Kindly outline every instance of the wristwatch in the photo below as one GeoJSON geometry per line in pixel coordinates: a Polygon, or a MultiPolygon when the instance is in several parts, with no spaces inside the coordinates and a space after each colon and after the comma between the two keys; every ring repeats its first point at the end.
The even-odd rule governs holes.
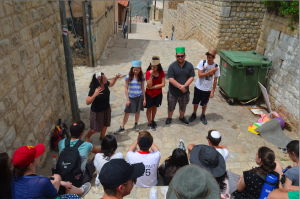
{"type": "Polygon", "coordinates": [[[185,85],[184,86],[186,90],[187,88],[189,87],[185,85]]]}
{"type": "Polygon", "coordinates": [[[156,86],[155,84],[155,88],[156,90],[156,86]]]}

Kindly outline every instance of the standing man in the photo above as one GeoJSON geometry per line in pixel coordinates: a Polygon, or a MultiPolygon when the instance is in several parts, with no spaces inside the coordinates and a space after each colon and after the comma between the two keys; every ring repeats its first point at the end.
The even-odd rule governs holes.
{"type": "Polygon", "coordinates": [[[202,109],[202,113],[200,117],[201,122],[206,125],[207,121],[205,117],[205,113],[209,99],[214,97],[214,92],[217,84],[217,80],[220,75],[220,70],[218,66],[214,61],[217,51],[213,49],[209,49],[207,53],[206,52],[207,60],[201,60],[197,66],[198,72],[198,78],[195,84],[194,91],[194,100],[193,98],[194,111],[189,119],[189,122],[193,122],[196,118],[196,113],[198,108],[199,102],[202,109]],[[212,87],[213,84],[213,89],[212,87]]]}
{"type": "Polygon", "coordinates": [[[177,47],[176,50],[176,56],[177,61],[173,62],[169,67],[168,70],[169,86],[169,90],[167,95],[168,107],[168,117],[166,121],[166,125],[168,126],[171,124],[173,112],[174,112],[177,102],[179,103],[179,111],[180,115],[179,120],[183,122],[184,124],[188,125],[189,123],[184,116],[187,104],[189,103],[190,97],[189,89],[189,85],[193,82],[195,74],[193,65],[185,60],[186,55],[185,54],[185,47],[177,47]]]}

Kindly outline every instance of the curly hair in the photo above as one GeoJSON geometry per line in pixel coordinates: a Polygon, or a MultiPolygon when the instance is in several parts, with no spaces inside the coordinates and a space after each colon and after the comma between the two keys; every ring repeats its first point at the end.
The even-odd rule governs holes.
{"type": "MultiPolygon", "coordinates": [[[[131,67],[129,74],[129,82],[131,82],[134,76],[134,72],[133,71],[134,67],[131,67]]],[[[142,69],[141,69],[138,75],[138,82],[142,82],[143,80],[143,74],[142,69]]]]}
{"type": "Polygon", "coordinates": [[[249,170],[255,173],[258,172],[262,174],[266,175],[274,171],[276,167],[275,156],[274,151],[267,147],[260,147],[258,151],[258,156],[261,160],[262,161],[262,165],[259,167],[251,168],[253,169],[249,170]]]}
{"type": "Polygon", "coordinates": [[[224,183],[225,179],[227,179],[228,178],[227,171],[225,171],[224,175],[220,176],[222,177],[215,178],[218,184],[221,191],[224,191],[222,190],[226,189],[227,186],[225,182],[224,183]]]}
{"type": "MultiPolygon", "coordinates": [[[[158,64],[157,67],[158,74],[159,73],[163,70],[161,64],[158,64]]],[[[148,67],[146,71],[152,70],[151,69],[151,62],[150,65],[148,67]]]]}

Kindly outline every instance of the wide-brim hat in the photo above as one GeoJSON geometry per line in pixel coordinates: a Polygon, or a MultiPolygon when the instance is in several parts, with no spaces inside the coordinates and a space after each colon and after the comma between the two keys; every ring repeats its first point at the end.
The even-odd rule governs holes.
{"type": "Polygon", "coordinates": [[[216,178],[223,176],[226,171],[226,166],[224,158],[214,147],[206,145],[197,145],[193,147],[193,148],[190,155],[190,160],[191,164],[196,164],[201,166],[208,170],[216,178]]]}
{"type": "Polygon", "coordinates": [[[215,49],[209,49],[207,53],[205,54],[207,55],[211,55],[216,56],[217,52],[215,49]]]}
{"type": "Polygon", "coordinates": [[[167,199],[201,199],[205,198],[206,199],[216,199],[220,198],[220,191],[219,186],[213,175],[204,168],[198,165],[191,164],[183,167],[177,171],[175,175],[169,184],[169,188],[167,194],[167,199]]]}
{"type": "Polygon", "coordinates": [[[151,65],[156,65],[160,64],[160,57],[158,56],[153,56],[151,61],[151,65]]]}

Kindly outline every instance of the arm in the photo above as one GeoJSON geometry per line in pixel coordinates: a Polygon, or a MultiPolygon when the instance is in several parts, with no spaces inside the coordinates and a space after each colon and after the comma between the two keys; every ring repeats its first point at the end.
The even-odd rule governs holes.
{"type": "Polygon", "coordinates": [[[193,82],[194,78],[195,77],[190,77],[185,84],[187,86],[188,86],[193,82]]]}
{"type": "MultiPolygon", "coordinates": [[[[149,74],[149,79],[147,81],[147,87],[150,87],[148,88],[152,87],[153,83],[152,79],[153,81],[153,75],[152,77],[151,71],[149,71],[150,75],[149,74]]],[[[147,80],[147,75],[148,71],[146,73],[146,78],[147,80]]]]}
{"type": "Polygon", "coordinates": [[[222,149],[225,149],[223,148],[227,149],[228,148],[224,145],[219,144],[218,147],[222,149]]]}
{"type": "Polygon", "coordinates": [[[141,84],[143,96],[144,97],[143,106],[146,106],[146,100],[145,91],[144,82],[143,80],[141,84]]]}
{"type": "Polygon", "coordinates": [[[92,103],[98,95],[103,94],[102,92],[101,94],[102,91],[100,87],[96,88],[93,95],[92,96],[88,96],[86,100],[86,104],[88,105],[92,104],[92,103]]]}
{"type": "Polygon", "coordinates": [[[133,152],[137,150],[137,140],[129,147],[128,152],[132,151],[133,152]]]}
{"type": "Polygon", "coordinates": [[[158,147],[153,143],[151,147],[151,150],[154,152],[159,151],[158,147]]]}
{"type": "Polygon", "coordinates": [[[100,153],[101,149],[102,148],[97,148],[93,145],[92,151],[91,152],[96,154],[99,153],[100,153]]]}
{"type": "Polygon", "coordinates": [[[60,185],[61,179],[60,175],[56,174],[55,173],[52,177],[54,178],[54,180],[50,180],[53,185],[57,191],[58,192],[59,191],[59,187],[60,185]]]}
{"type": "Polygon", "coordinates": [[[174,86],[177,88],[178,88],[182,85],[180,84],[173,78],[169,78],[169,82],[174,86]]]}
{"type": "Polygon", "coordinates": [[[110,85],[107,87],[113,87],[115,84],[118,78],[120,78],[121,74],[119,73],[110,81],[110,85]]]}
{"type": "Polygon", "coordinates": [[[126,106],[129,107],[130,103],[128,91],[129,85],[129,83],[126,79],[125,82],[125,95],[127,100],[126,101],[126,106]]]}
{"type": "MultiPolygon", "coordinates": [[[[162,78],[162,83],[161,84],[157,84],[156,87],[156,89],[159,89],[165,87],[165,78],[162,78]]],[[[155,86],[150,86],[152,87],[148,87],[148,89],[155,89],[155,86]]]]}
{"type": "Polygon", "coordinates": [[[240,177],[240,178],[237,185],[237,189],[240,193],[241,192],[246,188],[246,185],[244,181],[244,176],[240,177]]]}
{"type": "Polygon", "coordinates": [[[72,183],[68,181],[69,182],[62,181],[61,180],[60,185],[65,187],[67,191],[68,190],[71,190],[72,188],[72,183]]]}
{"type": "Polygon", "coordinates": [[[217,82],[218,77],[214,77],[214,80],[213,87],[212,91],[210,95],[210,98],[213,98],[214,96],[214,92],[216,88],[217,82]]]}
{"type": "Polygon", "coordinates": [[[292,181],[287,177],[286,176],[286,180],[283,188],[290,188],[292,185],[292,181]]]}

